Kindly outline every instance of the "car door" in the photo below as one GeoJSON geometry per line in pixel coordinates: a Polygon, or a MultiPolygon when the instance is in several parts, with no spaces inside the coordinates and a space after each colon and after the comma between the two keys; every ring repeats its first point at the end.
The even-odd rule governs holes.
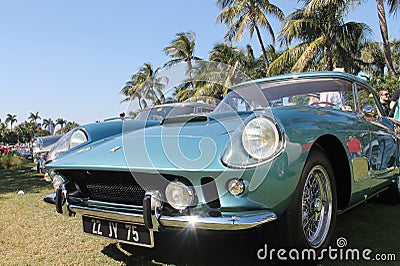
{"type": "Polygon", "coordinates": [[[385,180],[391,177],[397,162],[397,143],[393,123],[387,118],[382,116],[382,110],[377,95],[372,89],[361,84],[356,84],[358,109],[360,114],[360,118],[367,124],[370,138],[369,142],[363,148],[364,152],[369,160],[370,168],[370,178],[364,180],[365,187],[372,189],[387,181],[385,180]]]}

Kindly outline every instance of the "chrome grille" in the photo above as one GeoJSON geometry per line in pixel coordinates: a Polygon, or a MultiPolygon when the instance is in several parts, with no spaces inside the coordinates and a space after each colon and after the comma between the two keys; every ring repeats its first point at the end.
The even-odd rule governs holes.
{"type": "Polygon", "coordinates": [[[177,177],[166,177],[158,174],[138,173],[106,171],[89,171],[69,170],[59,171],[69,182],[67,189],[68,193],[74,193],[74,197],[76,197],[76,193],[79,192],[79,197],[105,202],[137,205],[141,206],[143,203],[143,199],[146,191],[154,189],[164,191],[168,179],[175,178],[177,177]]]}
{"type": "Polygon", "coordinates": [[[96,200],[108,202],[123,203],[127,203],[137,205],[141,205],[145,194],[145,190],[138,185],[109,184],[87,184],[87,188],[90,193],[89,197],[96,200]]]}

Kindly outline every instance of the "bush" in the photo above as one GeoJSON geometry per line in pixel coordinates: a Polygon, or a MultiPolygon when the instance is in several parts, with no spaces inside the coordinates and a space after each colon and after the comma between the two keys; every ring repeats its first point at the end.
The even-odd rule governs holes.
{"type": "Polygon", "coordinates": [[[0,169],[15,169],[20,168],[25,164],[27,163],[27,160],[19,154],[11,152],[7,152],[9,153],[2,154],[0,157],[0,169]]]}

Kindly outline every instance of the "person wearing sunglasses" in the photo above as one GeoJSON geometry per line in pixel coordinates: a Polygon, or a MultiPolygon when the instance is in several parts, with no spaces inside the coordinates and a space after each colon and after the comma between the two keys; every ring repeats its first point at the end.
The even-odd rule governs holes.
{"type": "Polygon", "coordinates": [[[390,95],[388,91],[386,90],[381,90],[380,92],[379,90],[379,95],[381,104],[383,109],[383,114],[384,116],[388,116],[390,110],[388,104],[390,97],[390,95]]]}

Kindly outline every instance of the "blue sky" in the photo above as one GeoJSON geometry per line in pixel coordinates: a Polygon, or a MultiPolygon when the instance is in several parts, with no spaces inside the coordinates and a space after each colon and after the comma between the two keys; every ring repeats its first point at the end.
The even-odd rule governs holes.
{"type": "MultiPolygon", "coordinates": [[[[161,52],[174,38],[176,33],[192,30],[196,33],[196,55],[204,59],[215,44],[222,42],[227,26],[214,23],[219,12],[214,1],[184,0],[155,1],[109,0],[71,0],[67,1],[45,0],[32,1],[26,0],[1,0],[0,5],[0,119],[5,120],[7,113],[16,114],[19,122],[27,120],[30,112],[39,112],[42,118],[51,118],[55,120],[59,117],[82,124],[114,116],[125,110],[127,105],[118,103],[124,98],[119,92],[131,75],[139,70],[144,63],[150,63],[155,67],[160,67],[169,59],[161,52]]],[[[362,21],[371,26],[374,31],[373,40],[380,40],[375,0],[368,0],[364,6],[352,13],[351,20],[362,21]]],[[[271,0],[287,14],[295,8],[297,1],[293,0],[271,0]]],[[[400,29],[398,18],[392,17],[388,20],[391,37],[400,39],[400,29]]],[[[246,39],[237,46],[243,46],[250,42],[259,56],[257,42],[246,39]]],[[[276,34],[280,25],[273,20],[276,34]]],[[[263,40],[270,44],[270,40],[266,35],[263,40]]]]}

